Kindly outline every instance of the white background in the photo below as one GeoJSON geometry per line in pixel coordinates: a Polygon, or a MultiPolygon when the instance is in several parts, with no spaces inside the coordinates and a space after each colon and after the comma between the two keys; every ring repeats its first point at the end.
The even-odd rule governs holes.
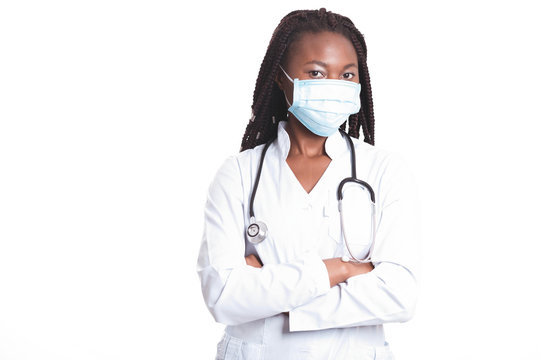
{"type": "MultiPolygon", "coordinates": [[[[204,306],[195,269],[203,222],[203,208],[208,185],[225,157],[237,153],[249,115],[256,76],[271,35],[281,18],[291,10],[326,6],[322,1],[238,2],[122,1],[2,1],[0,13],[0,359],[212,359],[221,331],[204,306]]],[[[409,163],[417,179],[422,201],[423,265],[422,292],[415,319],[408,323],[387,325],[387,337],[398,359],[501,359],[540,358],[538,335],[540,293],[538,283],[539,232],[538,107],[540,76],[538,42],[540,27],[533,1],[343,1],[326,7],[351,18],[366,38],[375,105],[377,146],[399,152],[409,163]]]]}

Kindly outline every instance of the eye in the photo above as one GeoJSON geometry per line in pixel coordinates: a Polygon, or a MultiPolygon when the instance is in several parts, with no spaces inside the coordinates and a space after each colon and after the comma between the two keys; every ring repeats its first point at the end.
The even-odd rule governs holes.
{"type": "Polygon", "coordinates": [[[347,80],[351,80],[354,79],[355,75],[354,73],[349,72],[344,74],[343,75],[343,79],[347,80]]]}
{"type": "Polygon", "coordinates": [[[323,78],[324,76],[324,74],[322,72],[315,70],[307,72],[309,73],[310,77],[315,78],[323,78]]]}

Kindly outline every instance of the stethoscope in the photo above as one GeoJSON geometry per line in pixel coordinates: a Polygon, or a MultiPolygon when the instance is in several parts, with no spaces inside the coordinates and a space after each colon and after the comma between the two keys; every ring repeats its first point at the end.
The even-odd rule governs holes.
{"type": "MultiPolygon", "coordinates": [[[[338,209],[340,213],[340,220],[343,236],[347,250],[350,256],[346,255],[342,257],[342,261],[349,262],[364,263],[371,262],[371,256],[375,241],[376,221],[375,194],[372,188],[367,182],[357,179],[356,174],[356,157],[354,145],[351,138],[347,133],[340,129],[340,131],[347,139],[350,150],[351,158],[351,177],[345,178],[341,181],[337,189],[338,209]],[[371,222],[370,237],[371,241],[369,250],[365,259],[358,259],[353,255],[347,239],[344,223],[342,204],[343,196],[343,186],[348,183],[353,183],[358,185],[369,193],[369,197],[371,208],[371,222]]],[[[255,245],[260,243],[267,238],[268,228],[264,222],[256,220],[253,209],[254,201],[261,175],[265,155],[273,140],[267,142],[263,149],[250,200],[249,209],[250,223],[246,230],[247,237],[249,242],[255,245]]]]}

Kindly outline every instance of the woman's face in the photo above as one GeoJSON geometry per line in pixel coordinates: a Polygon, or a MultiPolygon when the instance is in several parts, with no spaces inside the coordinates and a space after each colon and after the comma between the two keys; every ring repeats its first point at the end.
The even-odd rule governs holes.
{"type": "MultiPolygon", "coordinates": [[[[288,50],[288,55],[282,66],[292,79],[298,78],[299,80],[314,79],[338,79],[359,83],[358,70],[358,61],[355,49],[350,40],[341,34],[332,32],[325,31],[317,33],[305,33],[297,40],[292,43],[288,50]]],[[[292,102],[293,96],[293,85],[281,71],[278,74],[276,81],[278,85],[285,93],[290,102],[292,102]]]]}

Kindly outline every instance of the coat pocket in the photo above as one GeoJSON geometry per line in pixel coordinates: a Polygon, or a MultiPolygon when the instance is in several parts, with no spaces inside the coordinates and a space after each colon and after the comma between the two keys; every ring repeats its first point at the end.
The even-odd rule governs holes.
{"type": "Polygon", "coordinates": [[[339,213],[337,213],[328,218],[328,234],[331,239],[333,239],[336,244],[341,244],[342,242],[342,238],[341,225],[339,213]]]}
{"type": "Polygon", "coordinates": [[[217,346],[217,351],[216,360],[257,360],[262,359],[264,350],[264,344],[259,344],[246,342],[241,339],[233,337],[225,333],[217,346]]]}

